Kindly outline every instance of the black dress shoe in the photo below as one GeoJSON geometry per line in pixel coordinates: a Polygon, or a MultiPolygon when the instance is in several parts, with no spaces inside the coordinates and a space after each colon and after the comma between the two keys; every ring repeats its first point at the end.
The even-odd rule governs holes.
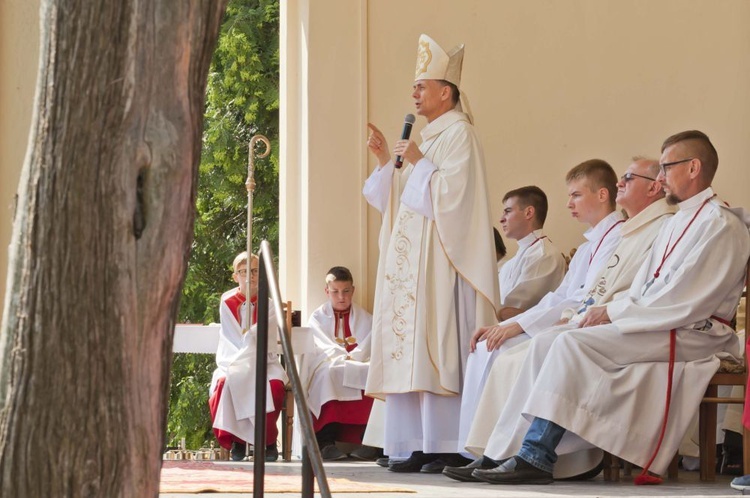
{"type": "Polygon", "coordinates": [[[420,472],[425,473],[441,473],[446,466],[450,466],[459,467],[463,465],[467,465],[471,463],[471,460],[457,453],[440,453],[438,459],[422,466],[420,472]]]}
{"type": "Polygon", "coordinates": [[[443,469],[442,473],[448,477],[461,482],[479,482],[479,480],[471,474],[476,469],[492,469],[499,465],[488,457],[481,457],[464,466],[447,466],[443,469]]]}
{"type": "Polygon", "coordinates": [[[528,463],[517,456],[516,455],[494,469],[475,469],[471,475],[481,481],[493,484],[549,484],[553,482],[553,477],[551,472],[547,472],[537,468],[528,463]]]}
{"type": "Polygon", "coordinates": [[[415,473],[420,472],[423,466],[436,460],[439,458],[439,454],[426,454],[420,451],[413,452],[411,456],[405,460],[391,464],[387,467],[389,471],[405,473],[415,473]]]}
{"type": "Polygon", "coordinates": [[[277,461],[279,457],[279,453],[276,444],[271,444],[266,446],[265,453],[265,462],[273,462],[277,461]]]}
{"type": "Polygon", "coordinates": [[[230,456],[232,461],[241,461],[245,458],[246,454],[246,443],[232,442],[232,444],[230,452],[230,456]]]}
{"type": "Polygon", "coordinates": [[[389,466],[389,457],[385,456],[376,459],[376,464],[379,466],[386,468],[389,466]]]}
{"type": "Polygon", "coordinates": [[[438,459],[431,462],[423,465],[420,470],[421,473],[436,474],[442,473],[443,470],[447,464],[442,458],[438,458],[438,459]]]}

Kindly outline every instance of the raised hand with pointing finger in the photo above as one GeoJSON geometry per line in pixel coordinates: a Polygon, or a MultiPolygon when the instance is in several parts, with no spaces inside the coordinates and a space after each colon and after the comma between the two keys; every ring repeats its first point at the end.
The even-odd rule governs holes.
{"type": "Polygon", "coordinates": [[[388,163],[392,159],[388,149],[387,142],[383,134],[376,126],[369,122],[367,127],[371,130],[367,142],[368,149],[376,156],[381,167],[388,163]]]}

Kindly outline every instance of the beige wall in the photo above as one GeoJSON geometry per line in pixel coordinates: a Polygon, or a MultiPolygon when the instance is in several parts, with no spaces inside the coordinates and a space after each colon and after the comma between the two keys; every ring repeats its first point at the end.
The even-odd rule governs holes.
{"type": "MultiPolygon", "coordinates": [[[[510,189],[533,182],[547,191],[552,205],[546,232],[565,251],[581,242],[583,229],[566,214],[563,175],[572,165],[592,157],[604,158],[622,172],[632,154],[658,155],[659,144],[668,134],[688,128],[700,128],[711,136],[720,152],[721,164],[715,187],[730,204],[750,206],[750,170],[743,164],[750,156],[750,64],[746,63],[750,52],[750,1],[669,0],[567,1],[489,0],[282,0],[282,82],[281,265],[282,291],[307,313],[323,300],[322,277],[332,264],[349,265],[357,278],[359,302],[371,307],[380,218],[361,198],[361,185],[374,163],[365,150],[366,121],[376,122],[393,141],[399,135],[404,115],[413,110],[410,97],[417,37],[424,31],[447,48],[460,41],[467,44],[462,89],[470,96],[477,128],[484,142],[495,219],[499,218],[501,194],[510,189]]],[[[38,44],[37,1],[0,0],[0,262],[0,277],[4,283],[11,222],[11,207],[26,146],[35,81],[38,44]]]]}
{"type": "MultiPolygon", "coordinates": [[[[22,163],[25,155],[38,68],[37,64],[39,44],[39,0],[0,0],[0,303],[4,303],[7,269],[8,251],[11,235],[14,200],[22,163]]],[[[0,304],[0,319],[4,307],[0,304]]]]}
{"type": "MultiPolygon", "coordinates": [[[[281,252],[292,256],[283,281],[289,293],[312,305],[324,298],[316,280],[328,265],[353,261],[353,270],[367,268],[367,275],[359,275],[359,301],[371,306],[378,253],[379,213],[367,208],[366,228],[359,224],[361,183],[348,167],[360,172],[367,120],[377,123],[392,141],[400,134],[404,114],[414,111],[410,97],[418,35],[425,31],[447,49],[457,43],[467,44],[462,88],[471,99],[476,125],[484,143],[494,218],[498,220],[504,191],[532,183],[547,191],[551,206],[546,232],[564,252],[581,243],[584,227],[571,219],[566,209],[565,172],[580,161],[596,157],[607,160],[621,173],[633,155],[658,156],[661,141],[674,132],[697,127],[710,135],[718,148],[722,164],[714,186],[730,204],[750,206],[750,172],[742,162],[749,157],[750,95],[750,29],[750,2],[739,0],[608,1],[434,0],[305,0],[285,2],[306,13],[308,22],[286,28],[304,33],[285,54],[305,53],[307,70],[290,58],[281,57],[298,72],[281,86],[304,94],[304,101],[281,98],[286,121],[299,135],[288,135],[284,146],[295,151],[294,161],[283,161],[292,186],[282,183],[282,191],[295,198],[292,210],[316,228],[308,231],[287,216],[282,231],[289,245],[281,252]],[[343,189],[340,199],[348,211],[333,210],[329,193],[293,172],[301,166],[311,175],[324,176],[343,189]],[[341,224],[320,221],[319,214],[347,223],[349,235],[339,233],[341,224]],[[363,241],[368,246],[363,260],[357,260],[363,241]],[[364,90],[365,106],[357,97],[364,90]],[[360,51],[364,44],[364,65],[360,51]]],[[[368,170],[375,166],[372,158],[367,158],[368,170]]]]}

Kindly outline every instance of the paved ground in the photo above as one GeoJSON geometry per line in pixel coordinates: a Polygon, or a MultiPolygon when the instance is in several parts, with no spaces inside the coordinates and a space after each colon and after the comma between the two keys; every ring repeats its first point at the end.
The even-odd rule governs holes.
{"type": "MultiPolygon", "coordinates": [[[[616,483],[603,482],[601,475],[592,481],[582,482],[561,482],[545,486],[497,486],[481,483],[459,483],[440,475],[410,474],[401,474],[390,472],[372,463],[347,462],[325,464],[327,476],[345,478],[353,481],[395,486],[412,490],[417,493],[370,493],[366,494],[344,493],[334,493],[336,498],[384,498],[399,497],[444,498],[448,497],[463,498],[507,497],[516,498],[542,497],[547,498],[563,497],[567,498],[610,497],[627,497],[676,496],[687,497],[720,496],[735,497],[742,495],[729,487],[730,476],[717,476],[716,483],[700,483],[697,472],[680,472],[678,481],[666,481],[658,486],[634,486],[631,478],[623,477],[623,481],[616,483]]],[[[285,463],[267,464],[267,469],[275,473],[288,473],[292,475],[300,475],[300,466],[299,462],[285,463]]],[[[235,498],[247,495],[207,493],[205,498],[235,498]]],[[[197,495],[171,494],[161,494],[160,498],[192,498],[197,495]]],[[[298,494],[268,494],[274,498],[301,496],[298,494]]],[[[253,464],[248,463],[249,470],[253,464]]]]}

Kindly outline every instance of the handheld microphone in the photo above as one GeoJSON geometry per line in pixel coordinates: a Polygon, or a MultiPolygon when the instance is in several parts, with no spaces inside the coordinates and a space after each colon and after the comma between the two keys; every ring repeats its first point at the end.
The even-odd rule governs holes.
{"type": "MultiPolygon", "coordinates": [[[[401,137],[402,140],[408,140],[410,136],[412,129],[413,124],[415,121],[415,116],[412,114],[407,114],[404,121],[404,125],[401,137]]],[[[395,168],[400,169],[403,164],[403,160],[402,156],[397,156],[394,164],[395,168]]]]}

